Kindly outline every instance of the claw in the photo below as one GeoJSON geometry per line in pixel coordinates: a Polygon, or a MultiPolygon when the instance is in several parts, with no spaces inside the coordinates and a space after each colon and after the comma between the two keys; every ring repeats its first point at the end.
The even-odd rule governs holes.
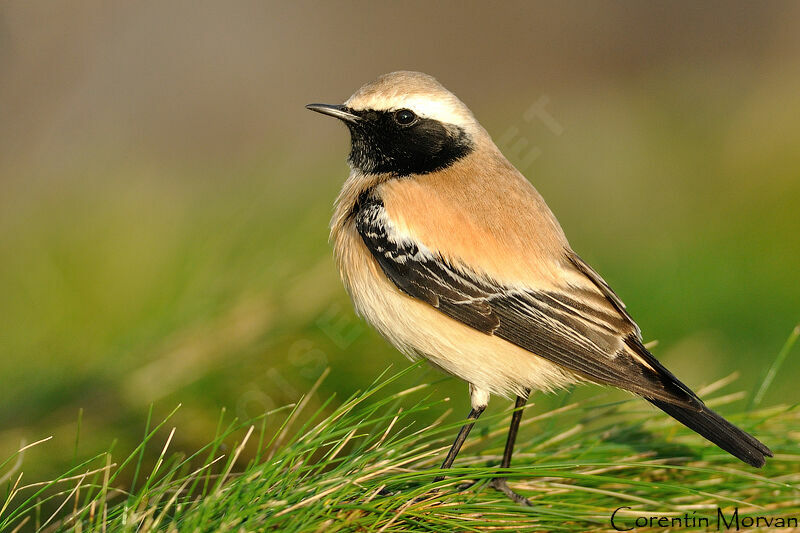
{"type": "Polygon", "coordinates": [[[471,482],[466,482],[461,484],[457,486],[457,491],[462,492],[466,491],[470,489],[478,483],[478,481],[469,481],[471,482]]]}
{"type": "Polygon", "coordinates": [[[504,493],[508,498],[521,505],[531,507],[533,506],[529,500],[512,490],[508,485],[506,479],[502,478],[493,478],[489,485],[493,488],[504,493]]]}

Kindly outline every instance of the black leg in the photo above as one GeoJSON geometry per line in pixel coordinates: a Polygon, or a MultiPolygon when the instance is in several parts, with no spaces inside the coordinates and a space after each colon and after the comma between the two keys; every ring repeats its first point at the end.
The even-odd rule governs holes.
{"type": "MultiPolygon", "coordinates": [[[[469,422],[462,426],[441,467],[441,469],[447,469],[451,467],[455,459],[478,417],[482,414],[486,407],[487,406],[480,406],[471,410],[468,416],[469,422]]],[[[441,481],[445,476],[439,476],[433,481],[441,481]]]]}
{"type": "Polygon", "coordinates": [[[528,398],[527,393],[524,397],[518,396],[515,403],[515,409],[512,415],[509,431],[501,464],[501,468],[508,468],[510,465],[516,439],[523,412],[522,408],[526,405],[528,398]]]}
{"type": "MultiPolygon", "coordinates": [[[[515,442],[522,416],[522,408],[526,405],[528,397],[529,391],[523,396],[518,396],[515,403],[515,410],[512,415],[511,422],[507,439],[501,464],[501,468],[507,468],[510,466],[515,442]]],[[[522,505],[531,506],[531,503],[527,499],[513,491],[508,485],[506,479],[497,477],[490,482],[492,487],[502,492],[511,499],[522,505]]]]}

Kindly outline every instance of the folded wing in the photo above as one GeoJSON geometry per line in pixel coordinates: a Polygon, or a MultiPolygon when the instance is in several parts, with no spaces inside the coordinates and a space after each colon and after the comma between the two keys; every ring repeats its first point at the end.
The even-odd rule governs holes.
{"type": "Polygon", "coordinates": [[[587,380],[618,387],[652,399],[696,409],[702,409],[702,402],[643,347],[638,328],[627,313],[623,304],[601,277],[570,250],[564,250],[564,264],[573,274],[589,281],[578,287],[565,286],[559,289],[540,290],[534,287],[508,287],[462,265],[449,264],[439,255],[396,231],[379,198],[363,198],[355,214],[357,231],[387,277],[403,292],[429,304],[448,316],[484,333],[501,338],[565,368],[587,380]]]}

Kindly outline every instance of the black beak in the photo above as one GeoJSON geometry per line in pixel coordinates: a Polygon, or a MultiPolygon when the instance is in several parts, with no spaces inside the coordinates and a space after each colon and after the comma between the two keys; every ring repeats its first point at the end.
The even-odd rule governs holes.
{"type": "Polygon", "coordinates": [[[346,122],[356,122],[359,118],[358,116],[350,112],[348,108],[342,105],[334,105],[314,103],[306,105],[307,109],[323,114],[335,117],[346,122]]]}

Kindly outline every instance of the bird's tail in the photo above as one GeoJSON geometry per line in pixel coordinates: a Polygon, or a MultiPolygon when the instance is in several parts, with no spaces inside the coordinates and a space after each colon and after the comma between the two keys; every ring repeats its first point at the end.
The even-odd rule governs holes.
{"type": "Polygon", "coordinates": [[[729,422],[715,412],[704,405],[700,410],[673,404],[660,400],[648,399],[648,401],[686,426],[704,437],[732,455],[752,466],[760,468],[765,464],[766,458],[773,455],[769,448],[752,436],[729,422]]]}

